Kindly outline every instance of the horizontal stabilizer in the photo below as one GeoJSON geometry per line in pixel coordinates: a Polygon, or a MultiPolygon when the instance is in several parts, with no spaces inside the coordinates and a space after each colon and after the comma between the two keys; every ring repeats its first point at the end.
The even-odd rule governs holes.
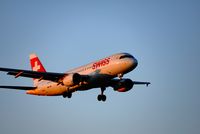
{"type": "Polygon", "coordinates": [[[0,88],[12,89],[23,90],[32,90],[37,88],[38,87],[33,87],[19,86],[0,86],[0,88]]]}

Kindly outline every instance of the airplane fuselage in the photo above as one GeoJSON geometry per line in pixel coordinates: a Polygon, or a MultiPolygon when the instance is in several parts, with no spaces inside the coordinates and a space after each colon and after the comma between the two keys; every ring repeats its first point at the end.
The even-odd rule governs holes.
{"type": "Polygon", "coordinates": [[[32,90],[28,90],[26,93],[28,94],[46,96],[53,96],[62,95],[65,93],[72,93],[76,91],[80,91],[87,90],[92,88],[103,87],[107,86],[107,82],[116,77],[121,77],[125,74],[135,69],[138,63],[136,59],[131,55],[126,53],[120,53],[113,55],[94,62],[88,64],[77,68],[66,72],[66,74],[72,74],[77,73],[81,75],[86,75],[90,77],[87,80],[82,82],[78,84],[68,86],[61,84],[59,84],[56,82],[41,80],[40,83],[36,89],[32,90]]]}

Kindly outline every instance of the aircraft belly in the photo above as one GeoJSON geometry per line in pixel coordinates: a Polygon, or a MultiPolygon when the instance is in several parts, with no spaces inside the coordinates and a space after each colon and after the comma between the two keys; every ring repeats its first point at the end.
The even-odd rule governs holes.
{"type": "Polygon", "coordinates": [[[67,89],[66,86],[58,85],[48,85],[50,86],[46,86],[40,87],[34,90],[30,90],[25,93],[29,94],[43,96],[56,96],[61,95],[65,92],[66,92],[67,89]]]}
{"type": "Polygon", "coordinates": [[[113,76],[106,74],[99,74],[95,75],[89,77],[91,78],[87,81],[89,82],[82,82],[78,85],[77,85],[70,87],[69,86],[69,91],[72,92],[79,91],[83,91],[88,90],[92,88],[96,88],[105,86],[105,84],[113,78],[113,76]]]}

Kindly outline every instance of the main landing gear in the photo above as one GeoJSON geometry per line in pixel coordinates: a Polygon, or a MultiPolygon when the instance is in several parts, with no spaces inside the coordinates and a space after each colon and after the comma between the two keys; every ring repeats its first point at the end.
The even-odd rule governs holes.
{"type": "Polygon", "coordinates": [[[98,95],[97,98],[98,101],[106,101],[106,96],[102,93],[104,92],[106,88],[105,87],[101,87],[101,94],[98,95]]]}
{"type": "Polygon", "coordinates": [[[63,96],[64,98],[68,97],[66,98],[71,98],[72,97],[72,93],[64,93],[63,96]]]}

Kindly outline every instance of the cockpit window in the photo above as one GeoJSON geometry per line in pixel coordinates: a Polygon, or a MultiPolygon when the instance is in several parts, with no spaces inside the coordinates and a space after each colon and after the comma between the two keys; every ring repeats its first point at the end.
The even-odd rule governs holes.
{"type": "Polygon", "coordinates": [[[122,57],[121,55],[119,59],[128,58],[135,58],[131,55],[122,55],[122,57]]]}

